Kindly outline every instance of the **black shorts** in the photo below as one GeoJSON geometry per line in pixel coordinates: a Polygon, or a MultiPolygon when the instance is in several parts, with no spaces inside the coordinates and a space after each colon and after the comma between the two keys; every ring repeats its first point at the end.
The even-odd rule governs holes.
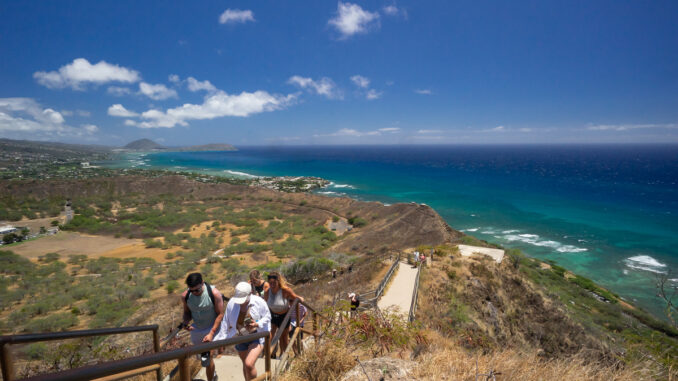
{"type": "MultiPolygon", "coordinates": [[[[277,314],[272,312],[271,315],[271,323],[277,327],[280,328],[283,321],[285,317],[286,313],[282,314],[277,314]]],[[[285,327],[281,327],[283,329],[287,328],[290,324],[291,319],[290,319],[285,327]]]]}
{"type": "MultiPolygon", "coordinates": [[[[297,327],[293,326],[292,325],[289,331],[289,335],[290,339],[291,339],[297,327]]],[[[300,331],[298,337],[299,335],[299,339],[303,340],[303,331],[300,331]]],[[[303,328],[303,327],[304,326],[300,327],[303,328]]]]}

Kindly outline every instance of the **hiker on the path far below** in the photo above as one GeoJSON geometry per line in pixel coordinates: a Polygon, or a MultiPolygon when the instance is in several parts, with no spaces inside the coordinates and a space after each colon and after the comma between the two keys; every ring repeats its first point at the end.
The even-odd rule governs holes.
{"type": "MultiPolygon", "coordinates": [[[[224,316],[224,305],[221,293],[213,286],[209,285],[204,282],[200,273],[190,273],[186,279],[186,283],[188,288],[182,295],[182,299],[184,311],[183,316],[183,322],[186,329],[190,331],[192,344],[195,345],[213,341],[220,328],[221,322],[224,316]],[[189,325],[191,320],[193,320],[193,324],[189,325]]],[[[212,354],[208,352],[210,355],[203,356],[199,355],[201,359],[202,366],[206,367],[207,378],[211,381],[215,380],[215,367],[212,354]]]]}

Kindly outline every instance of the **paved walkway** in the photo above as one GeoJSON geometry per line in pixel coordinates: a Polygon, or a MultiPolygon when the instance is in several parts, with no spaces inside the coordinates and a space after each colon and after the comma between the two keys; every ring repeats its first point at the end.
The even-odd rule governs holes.
{"type": "MultiPolygon", "coordinates": [[[[242,363],[239,357],[234,355],[230,356],[225,355],[215,360],[216,372],[218,376],[218,381],[240,381],[244,380],[242,363]]],[[[264,358],[259,358],[255,364],[258,374],[259,375],[264,374],[265,366],[264,358]]],[[[197,375],[194,377],[194,381],[207,381],[206,372],[206,368],[201,368],[197,375]]],[[[272,370],[275,370],[279,360],[272,358],[271,363],[272,370]]]]}
{"type": "Polygon", "coordinates": [[[380,299],[377,304],[380,309],[383,310],[394,306],[398,308],[400,313],[407,317],[409,313],[417,273],[417,269],[405,263],[401,262],[396,272],[387,288],[386,292],[380,299]]]}
{"type": "Polygon", "coordinates": [[[504,255],[504,250],[473,246],[465,245],[458,245],[459,250],[462,256],[470,256],[474,254],[478,254],[485,255],[492,257],[497,263],[501,263],[503,259],[504,255]]]}

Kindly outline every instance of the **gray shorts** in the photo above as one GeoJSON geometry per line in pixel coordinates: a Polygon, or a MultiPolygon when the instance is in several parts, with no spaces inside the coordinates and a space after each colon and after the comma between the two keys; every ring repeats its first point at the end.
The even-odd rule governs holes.
{"type": "MultiPolygon", "coordinates": [[[[193,330],[190,331],[191,341],[193,345],[201,344],[203,339],[206,335],[210,333],[211,329],[211,327],[204,329],[199,329],[194,327],[193,330]]],[[[218,333],[218,330],[217,333],[214,334],[215,338],[218,333]]]]}

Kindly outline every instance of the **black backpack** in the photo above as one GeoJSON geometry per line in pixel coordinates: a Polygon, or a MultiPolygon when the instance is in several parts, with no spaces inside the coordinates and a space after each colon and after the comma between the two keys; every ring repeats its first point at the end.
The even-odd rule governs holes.
{"type": "MultiPolygon", "coordinates": [[[[214,306],[216,306],[215,299],[211,286],[206,282],[204,282],[205,285],[210,299],[214,306]]],[[[185,297],[185,301],[187,304],[188,300],[188,299],[191,294],[190,290],[188,290],[185,297]]],[[[226,303],[231,299],[227,297],[222,294],[222,300],[226,303]]]]}

